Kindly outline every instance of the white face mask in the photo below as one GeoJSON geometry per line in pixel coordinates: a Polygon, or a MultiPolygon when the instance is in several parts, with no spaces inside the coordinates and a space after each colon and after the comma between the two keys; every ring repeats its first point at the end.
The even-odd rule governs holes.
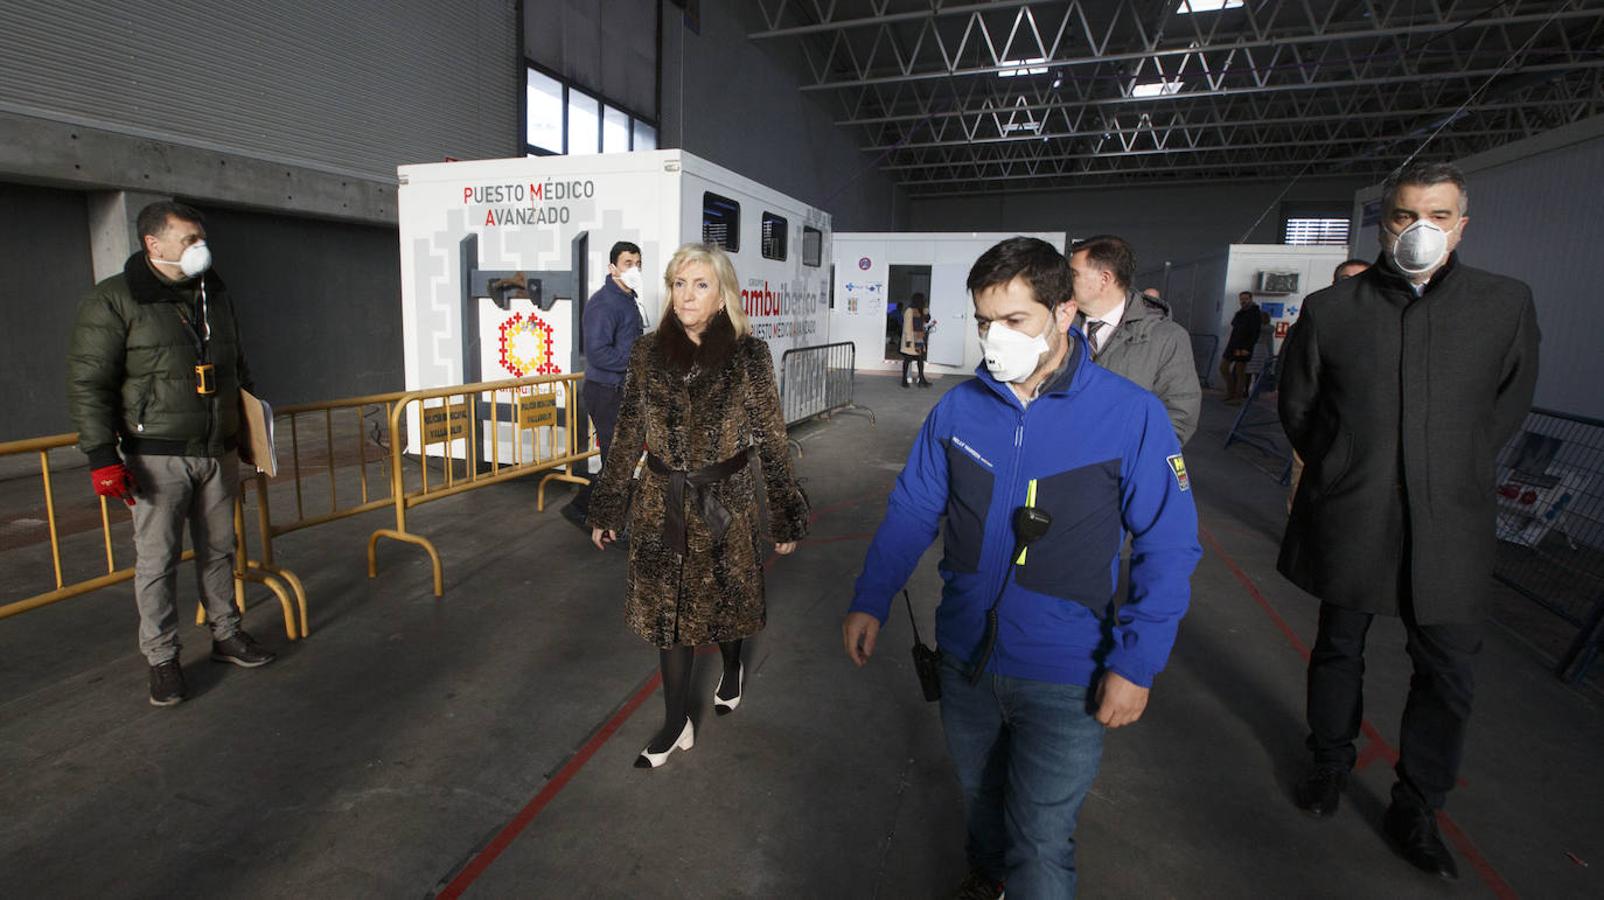
{"type": "Polygon", "coordinates": [[[1047,327],[1043,333],[1033,337],[1011,329],[997,321],[990,324],[985,335],[980,338],[985,364],[989,372],[1000,382],[1015,383],[1024,381],[1037,369],[1043,355],[1051,350],[1047,335],[1053,324],[1053,319],[1049,318],[1047,327]]]}
{"type": "Polygon", "coordinates": [[[152,257],[152,261],[157,263],[178,266],[187,277],[194,277],[208,270],[213,260],[209,249],[204,241],[198,241],[185,249],[182,253],[179,260],[166,260],[152,257]]]}
{"type": "Polygon", "coordinates": [[[1432,222],[1421,219],[1413,223],[1395,237],[1390,254],[1396,267],[1408,275],[1419,275],[1430,271],[1438,266],[1448,254],[1448,233],[1432,222]]]}
{"type": "Polygon", "coordinates": [[[618,278],[628,289],[637,294],[641,292],[643,285],[643,278],[639,267],[632,267],[621,272],[618,278]]]}

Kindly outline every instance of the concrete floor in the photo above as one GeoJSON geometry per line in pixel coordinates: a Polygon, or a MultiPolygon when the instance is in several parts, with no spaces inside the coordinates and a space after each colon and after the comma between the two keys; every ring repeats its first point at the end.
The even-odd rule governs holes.
{"type": "MultiPolygon", "coordinates": [[[[253,672],[208,663],[205,632],[184,628],[191,700],[173,709],[150,708],[127,584],[0,623],[0,895],[15,897],[406,897],[456,889],[481,897],[938,897],[964,874],[960,805],[933,705],[922,703],[909,660],[907,622],[894,618],[870,667],[856,671],[842,655],[837,628],[866,545],[920,419],[952,378],[927,391],[900,391],[892,378],[863,377],[858,394],[879,420],[847,415],[807,428],[799,471],[818,511],[811,538],[769,571],[770,628],[750,645],[746,701],[733,717],[710,715],[717,663],[699,660],[697,747],[656,772],[630,766],[660,719],[654,653],[621,625],[622,553],[599,554],[552,510],[534,513],[534,483],[490,487],[416,510],[412,525],[435,540],[446,564],[447,596],[433,599],[421,550],[386,544],[377,580],[365,578],[363,543],[384,512],[283,537],[278,560],[303,576],[311,599],[312,638],[287,645],[276,606],[258,587],[246,624],[282,658],[253,672]]],[[[1448,806],[1463,879],[1452,887],[1418,874],[1391,855],[1378,833],[1408,673],[1399,625],[1381,620],[1371,634],[1366,761],[1337,818],[1311,822],[1289,804],[1290,785],[1302,766],[1303,647],[1312,641],[1316,604],[1273,572],[1285,500],[1251,449],[1220,449],[1231,412],[1211,397],[1188,455],[1206,547],[1176,652],[1140,725],[1113,733],[1079,832],[1084,897],[1604,897],[1604,716],[1596,690],[1560,685],[1528,643],[1498,627],[1490,628],[1462,786],[1448,806]]],[[[939,584],[932,551],[910,585],[927,628],[939,584]]],[[[21,565],[38,547],[0,553],[0,590],[13,597],[21,565]]]]}

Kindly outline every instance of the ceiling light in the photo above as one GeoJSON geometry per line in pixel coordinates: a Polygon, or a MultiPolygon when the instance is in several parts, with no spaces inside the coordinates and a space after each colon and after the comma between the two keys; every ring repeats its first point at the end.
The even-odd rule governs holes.
{"type": "Polygon", "coordinates": [[[1151,97],[1178,93],[1180,89],[1180,79],[1142,83],[1132,85],[1131,96],[1136,97],[1151,97]]]}
{"type": "Polygon", "coordinates": [[[1179,4],[1175,11],[1176,15],[1210,12],[1239,8],[1243,6],[1243,0],[1180,0],[1179,4]]]}
{"type": "Polygon", "coordinates": [[[1037,127],[1037,122],[1028,120],[1023,122],[1011,122],[1004,125],[1002,129],[1003,133],[1009,133],[1023,131],[1034,131],[1037,127]]]}
{"type": "Polygon", "coordinates": [[[998,64],[1003,68],[995,74],[999,77],[1003,78],[1023,75],[1031,75],[1042,74],[1048,71],[1048,67],[1037,65],[1048,61],[1045,57],[1032,57],[1021,60],[1004,61],[998,64]]]}

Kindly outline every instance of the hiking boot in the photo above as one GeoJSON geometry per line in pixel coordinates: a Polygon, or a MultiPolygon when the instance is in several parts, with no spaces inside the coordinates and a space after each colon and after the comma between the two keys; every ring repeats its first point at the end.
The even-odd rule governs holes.
{"type": "Polygon", "coordinates": [[[179,661],[174,659],[149,667],[149,701],[154,706],[172,706],[181,702],[187,697],[187,690],[179,661]]]}
{"type": "Polygon", "coordinates": [[[249,634],[242,630],[222,642],[214,641],[211,656],[212,661],[228,663],[245,668],[261,667],[276,659],[276,655],[260,647],[249,634]]]}

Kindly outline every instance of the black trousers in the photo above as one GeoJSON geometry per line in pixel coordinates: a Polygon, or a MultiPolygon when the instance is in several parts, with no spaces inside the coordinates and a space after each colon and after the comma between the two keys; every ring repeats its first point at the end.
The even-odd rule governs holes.
{"type": "MultiPolygon", "coordinates": [[[[587,378],[582,385],[582,398],[584,409],[592,422],[599,442],[602,460],[605,461],[612,443],[613,433],[617,422],[621,400],[622,385],[598,383],[587,378]]],[[[585,485],[575,496],[572,503],[580,513],[588,513],[588,504],[591,493],[591,485],[585,485]]]]}
{"type": "MultiPolygon", "coordinates": [[[[1421,625],[1415,621],[1406,598],[1402,614],[1413,671],[1402,721],[1394,802],[1440,809],[1457,779],[1474,693],[1474,659],[1482,647],[1482,625],[1473,623],[1421,625]]],[[[1347,771],[1353,769],[1363,713],[1364,639],[1375,615],[1321,603],[1317,639],[1310,658],[1307,688],[1308,746],[1318,767],[1347,771]]]]}
{"type": "Polygon", "coordinates": [[[902,365],[902,380],[904,384],[909,382],[910,366],[917,364],[919,382],[926,381],[924,369],[926,359],[925,354],[910,355],[906,353],[902,353],[903,360],[902,365]]]}

